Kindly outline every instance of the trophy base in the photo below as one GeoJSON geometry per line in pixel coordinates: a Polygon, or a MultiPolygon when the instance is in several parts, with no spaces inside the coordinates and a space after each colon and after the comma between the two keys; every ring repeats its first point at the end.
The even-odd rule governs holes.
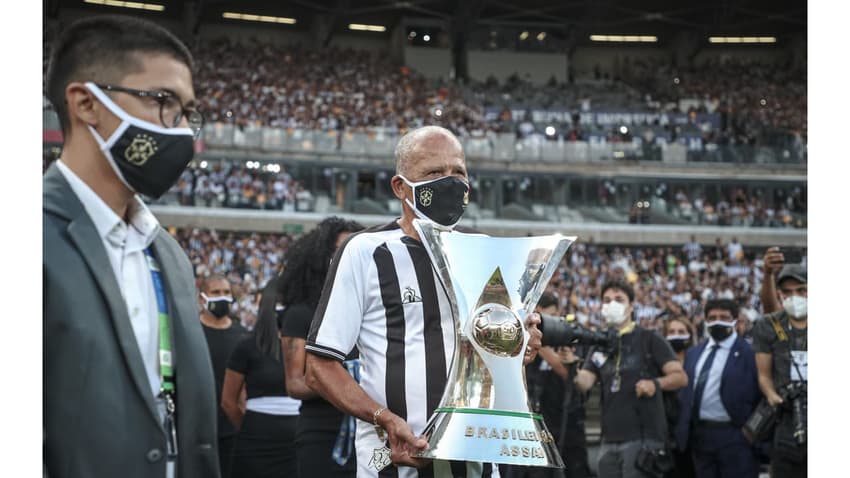
{"type": "Polygon", "coordinates": [[[418,456],[432,459],[470,461],[489,463],[558,468],[565,468],[552,436],[548,431],[540,415],[530,413],[471,408],[437,408],[426,426],[424,433],[428,441],[429,448],[418,456]]]}

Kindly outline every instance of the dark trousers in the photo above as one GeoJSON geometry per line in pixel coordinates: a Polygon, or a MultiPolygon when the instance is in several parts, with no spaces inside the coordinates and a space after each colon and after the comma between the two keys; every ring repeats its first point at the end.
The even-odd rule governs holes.
{"type": "Polygon", "coordinates": [[[229,478],[232,458],[233,445],[235,436],[231,435],[232,436],[219,437],[218,441],[219,447],[219,461],[221,477],[224,478],[229,478]]]}
{"type": "Polygon", "coordinates": [[[797,459],[781,452],[773,453],[770,468],[770,474],[772,478],[807,478],[807,455],[801,459],[797,459]]]}
{"type": "Polygon", "coordinates": [[[689,450],[682,451],[678,450],[673,450],[672,453],[675,465],[674,469],[665,476],[668,478],[695,478],[696,475],[694,470],[693,453],[689,450]]]}
{"type": "Polygon", "coordinates": [[[730,424],[724,425],[713,424],[709,425],[696,424],[691,436],[691,442],[694,460],[695,471],[698,478],[757,478],[759,471],[758,461],[753,448],[745,438],[740,429],[730,424]]]}
{"type": "Polygon", "coordinates": [[[340,478],[354,478],[357,472],[356,459],[356,450],[352,448],[352,453],[345,465],[339,465],[332,457],[333,449],[339,432],[340,422],[325,423],[328,421],[311,419],[302,415],[298,417],[296,437],[296,452],[299,477],[306,478],[313,476],[317,477],[340,478]]]}
{"type": "Polygon", "coordinates": [[[285,416],[254,412],[249,410],[244,417],[240,431],[236,437],[233,449],[230,478],[296,477],[297,471],[295,449],[295,431],[297,416],[285,416]]]}

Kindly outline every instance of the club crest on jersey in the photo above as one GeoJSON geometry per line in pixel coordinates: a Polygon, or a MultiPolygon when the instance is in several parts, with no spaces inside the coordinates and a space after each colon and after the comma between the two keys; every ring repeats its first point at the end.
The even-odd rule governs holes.
{"type": "Polygon", "coordinates": [[[407,286],[404,291],[402,295],[402,303],[405,304],[417,302],[422,302],[422,298],[417,294],[417,291],[410,286],[407,286]]]}
{"type": "Polygon", "coordinates": [[[432,201],[433,195],[433,189],[425,187],[427,188],[422,188],[419,194],[420,203],[425,207],[430,206],[432,201]]]}
{"type": "Polygon", "coordinates": [[[368,466],[373,468],[379,472],[391,464],[391,452],[389,448],[385,445],[379,448],[373,449],[373,454],[369,463],[368,462],[368,466]]]}

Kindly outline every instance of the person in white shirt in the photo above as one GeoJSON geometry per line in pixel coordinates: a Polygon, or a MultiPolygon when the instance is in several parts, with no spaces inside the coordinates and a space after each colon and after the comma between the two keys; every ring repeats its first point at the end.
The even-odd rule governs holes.
{"type": "Polygon", "coordinates": [[[47,94],[59,117],[65,140],[62,156],[43,175],[44,468],[48,476],[120,476],[124,478],[218,478],[215,393],[212,370],[195,304],[196,291],[190,263],[174,238],[161,228],[139,195],[158,200],[178,179],[194,155],[193,143],[203,124],[203,115],[195,108],[191,54],[177,38],[155,23],[130,17],[100,16],[81,20],[68,27],[54,45],[46,80],[47,94]]]}
{"type": "MultiPolygon", "coordinates": [[[[436,476],[491,476],[498,468],[483,463],[432,461],[416,458],[416,454],[428,446],[422,435],[428,418],[438,405],[444,391],[455,346],[453,321],[449,301],[445,293],[437,284],[429,257],[413,224],[416,217],[453,228],[465,210],[464,197],[470,191],[462,145],[452,133],[442,127],[428,126],[407,133],[396,147],[397,173],[391,180],[392,189],[402,205],[402,217],[388,224],[354,234],[340,248],[334,258],[306,343],[306,382],[310,388],[342,411],[359,419],[356,425],[357,477],[382,477],[389,473],[402,478],[420,476],[415,467],[425,467],[421,473],[436,476]],[[359,385],[341,363],[356,343],[363,371],[359,385]],[[436,200],[425,203],[413,190],[427,185],[436,200]]],[[[525,362],[533,360],[540,345],[539,317],[529,316],[527,323],[532,336],[525,362]]]]}

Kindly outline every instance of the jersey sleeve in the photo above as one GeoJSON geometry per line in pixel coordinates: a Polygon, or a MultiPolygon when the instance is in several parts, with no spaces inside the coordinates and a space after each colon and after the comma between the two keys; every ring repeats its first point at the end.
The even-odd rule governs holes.
{"type": "Polygon", "coordinates": [[[352,235],[337,253],[333,261],[325,283],[319,305],[312,320],[305,347],[307,352],[343,362],[350,350],[355,346],[363,319],[366,292],[365,284],[370,264],[364,258],[364,241],[359,241],[360,235],[352,235]]]}
{"type": "Polygon", "coordinates": [[[313,316],[312,310],[308,307],[304,305],[293,305],[285,311],[285,315],[281,332],[282,336],[306,339],[308,335],[313,316]]]}

